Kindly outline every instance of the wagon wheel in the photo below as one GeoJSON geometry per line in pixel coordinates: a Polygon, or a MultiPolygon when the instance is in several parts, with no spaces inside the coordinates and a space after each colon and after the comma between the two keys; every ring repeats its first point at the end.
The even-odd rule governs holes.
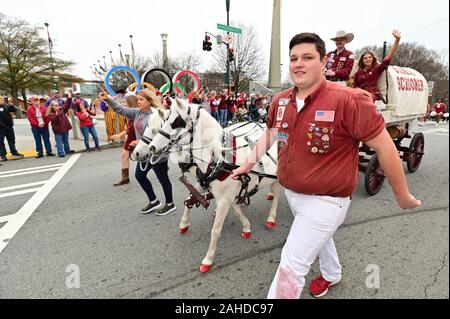
{"type": "Polygon", "coordinates": [[[407,163],[407,167],[410,172],[415,172],[418,168],[419,167],[424,154],[424,135],[421,133],[416,133],[413,137],[410,144],[409,149],[409,155],[407,163]]]}
{"type": "Polygon", "coordinates": [[[365,189],[368,195],[374,195],[378,193],[381,189],[383,185],[385,178],[384,174],[379,162],[376,153],[370,159],[366,169],[365,176],[365,189]]]}

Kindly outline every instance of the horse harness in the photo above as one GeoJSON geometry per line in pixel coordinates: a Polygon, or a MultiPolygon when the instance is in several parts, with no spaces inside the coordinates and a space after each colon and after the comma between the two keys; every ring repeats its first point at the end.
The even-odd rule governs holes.
{"type": "MultiPolygon", "coordinates": [[[[235,163],[235,153],[238,148],[251,147],[249,140],[245,139],[249,144],[238,147],[235,146],[235,137],[233,137],[233,163],[229,163],[221,160],[217,162],[214,161],[215,156],[213,156],[206,172],[202,173],[198,166],[194,163],[194,159],[192,143],[193,144],[195,124],[199,121],[201,106],[200,106],[197,113],[195,123],[192,120],[192,124],[188,130],[174,139],[166,132],[161,129],[158,132],[169,141],[166,151],[170,149],[186,136],[190,133],[189,150],[189,163],[178,164],[183,174],[179,179],[188,189],[190,193],[190,198],[183,203],[188,208],[199,207],[200,205],[206,209],[209,208],[210,200],[214,198],[210,190],[210,184],[216,180],[223,181],[231,175],[233,170],[239,167],[235,163]],[[196,177],[198,182],[204,191],[202,195],[189,181],[185,175],[192,166],[197,166],[196,177]]],[[[248,189],[251,178],[248,174],[241,175],[240,180],[242,184],[239,194],[236,198],[238,204],[250,205],[250,197],[257,193],[259,184],[263,178],[268,178],[277,179],[276,175],[272,175],[251,171],[252,174],[258,175],[258,182],[252,190],[248,192],[248,189]]],[[[185,128],[187,124],[180,114],[171,125],[171,129],[181,128],[185,128]]],[[[266,153],[275,164],[277,163],[270,154],[266,153]]],[[[191,112],[191,107],[189,106],[187,114],[189,116],[191,112]]],[[[144,142],[150,144],[151,140],[147,138],[144,142]]],[[[226,137],[224,133],[222,142],[225,143],[226,137]]],[[[263,163],[259,161],[260,168],[263,168],[263,163]]],[[[222,156],[225,157],[225,150],[222,150],[222,156]]]]}

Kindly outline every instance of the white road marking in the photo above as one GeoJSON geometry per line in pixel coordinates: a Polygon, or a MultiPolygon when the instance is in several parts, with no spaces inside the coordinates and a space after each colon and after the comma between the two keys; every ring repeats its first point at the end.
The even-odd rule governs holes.
{"type": "Polygon", "coordinates": [[[55,167],[53,168],[42,169],[40,170],[34,171],[30,171],[5,175],[0,176],[0,180],[2,178],[7,178],[11,177],[18,176],[26,175],[39,173],[56,170],[60,169],[60,167],[55,167]]]}
{"type": "Polygon", "coordinates": [[[8,187],[0,188],[0,192],[2,192],[14,190],[24,188],[31,187],[44,184],[49,180],[43,180],[45,181],[33,182],[35,183],[22,184],[8,187]]]}
{"type": "Polygon", "coordinates": [[[0,254],[8,243],[20,229],[28,219],[45,199],[52,190],[59,182],[75,163],[82,154],[75,154],[77,155],[72,155],[68,161],[64,163],[62,167],[49,179],[47,183],[42,186],[20,209],[19,211],[12,216],[4,226],[0,228],[0,254]]]}
{"type": "Polygon", "coordinates": [[[11,215],[1,216],[0,217],[0,223],[6,222],[10,220],[9,219],[13,218],[14,214],[9,214],[11,215]]]}
{"type": "Polygon", "coordinates": [[[17,191],[1,194],[0,193],[0,198],[4,198],[14,196],[30,193],[36,192],[41,188],[31,188],[33,189],[29,189],[17,191]]]}
{"type": "Polygon", "coordinates": [[[63,163],[59,163],[61,164],[57,164],[42,166],[37,167],[22,169],[18,170],[14,170],[10,171],[0,172],[0,175],[10,174],[14,173],[30,171],[44,169],[52,167],[61,167],[65,164],[63,163]]]}

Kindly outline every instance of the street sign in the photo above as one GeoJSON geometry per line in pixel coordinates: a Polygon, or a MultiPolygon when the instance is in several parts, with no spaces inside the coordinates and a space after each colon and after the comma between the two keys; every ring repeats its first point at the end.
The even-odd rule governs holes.
{"type": "Polygon", "coordinates": [[[217,28],[220,30],[223,30],[229,32],[240,34],[242,34],[242,30],[238,28],[221,24],[217,24],[217,28]]]}

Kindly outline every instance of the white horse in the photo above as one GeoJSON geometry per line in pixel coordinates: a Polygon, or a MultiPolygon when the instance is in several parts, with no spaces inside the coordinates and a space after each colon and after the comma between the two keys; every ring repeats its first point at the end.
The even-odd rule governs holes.
{"type": "MultiPolygon", "coordinates": [[[[175,143],[188,143],[194,162],[204,175],[211,170],[211,163],[216,163],[224,160],[223,151],[236,159],[236,165],[240,164],[249,156],[252,146],[263,132],[264,128],[257,123],[249,123],[255,126],[238,124],[228,128],[228,132],[233,131],[233,135],[236,136],[236,147],[230,155],[228,148],[223,146],[223,140],[226,133],[215,119],[198,105],[189,105],[185,102],[177,99],[176,104],[172,104],[171,113],[169,117],[158,134],[154,137],[150,144],[150,151],[151,155],[165,154],[175,143]],[[240,141],[248,144],[241,147],[240,141]]],[[[251,234],[250,222],[243,214],[240,206],[235,201],[241,191],[242,183],[227,176],[223,181],[214,180],[208,185],[216,201],[215,219],[211,234],[211,239],[208,251],[199,268],[200,272],[207,272],[211,269],[216,250],[218,240],[226,217],[231,207],[243,225],[242,238],[249,238],[251,234]]],[[[267,228],[274,228],[280,190],[280,186],[276,177],[276,147],[273,147],[261,160],[256,170],[261,176],[253,173],[249,174],[248,190],[253,190],[258,184],[258,188],[269,186],[273,196],[272,206],[266,224],[267,228]]],[[[180,226],[180,232],[186,232],[189,226],[189,210],[185,209],[180,226]]],[[[228,170],[216,166],[226,174],[228,170]]]]}

